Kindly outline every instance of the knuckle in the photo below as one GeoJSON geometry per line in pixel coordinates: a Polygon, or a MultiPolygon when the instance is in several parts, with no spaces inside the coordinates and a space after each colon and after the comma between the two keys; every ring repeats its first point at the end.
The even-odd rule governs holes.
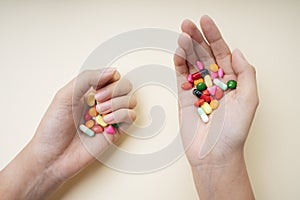
{"type": "Polygon", "coordinates": [[[131,108],[131,109],[135,107],[137,105],[137,101],[135,97],[134,96],[130,96],[132,97],[129,97],[129,108],[131,108]]]}

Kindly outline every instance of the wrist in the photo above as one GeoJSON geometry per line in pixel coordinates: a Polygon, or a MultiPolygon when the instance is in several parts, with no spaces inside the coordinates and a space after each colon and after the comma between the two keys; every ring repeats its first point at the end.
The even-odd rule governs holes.
{"type": "Polygon", "coordinates": [[[250,181],[248,175],[244,157],[243,152],[238,152],[230,158],[222,159],[218,160],[212,159],[211,160],[196,166],[192,166],[193,177],[200,198],[203,199],[255,199],[251,188],[250,181]]]}
{"type": "Polygon", "coordinates": [[[17,157],[12,160],[0,173],[0,194],[4,195],[5,199],[40,199],[46,196],[60,185],[61,181],[55,177],[50,174],[52,174],[51,170],[48,166],[44,165],[36,160],[32,150],[32,145],[28,144],[17,157]]]}

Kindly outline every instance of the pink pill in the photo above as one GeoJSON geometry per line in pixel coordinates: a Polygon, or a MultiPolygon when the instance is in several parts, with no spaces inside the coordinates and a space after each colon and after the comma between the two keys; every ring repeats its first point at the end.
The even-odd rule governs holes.
{"type": "Polygon", "coordinates": [[[200,61],[196,61],[196,65],[199,70],[203,70],[204,69],[203,65],[200,61]]]}
{"type": "Polygon", "coordinates": [[[209,91],[210,95],[213,95],[214,96],[216,92],[217,86],[215,85],[206,89],[209,91]]]}
{"type": "Polygon", "coordinates": [[[106,128],[105,132],[106,130],[106,133],[111,134],[115,134],[115,130],[113,126],[111,125],[110,125],[106,128]]]}
{"type": "Polygon", "coordinates": [[[195,82],[194,81],[192,77],[192,74],[189,74],[188,77],[188,81],[191,83],[195,82]]]}
{"type": "Polygon", "coordinates": [[[219,68],[218,71],[218,76],[221,78],[223,78],[224,74],[224,72],[222,68],[219,68]]]}
{"type": "Polygon", "coordinates": [[[218,74],[219,73],[215,72],[210,71],[211,78],[213,79],[218,78],[218,74]]]}

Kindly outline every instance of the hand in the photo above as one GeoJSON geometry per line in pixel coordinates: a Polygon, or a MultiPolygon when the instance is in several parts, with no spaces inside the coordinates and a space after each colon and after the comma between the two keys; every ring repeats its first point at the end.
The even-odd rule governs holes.
{"type": "Polygon", "coordinates": [[[77,173],[89,164],[95,159],[92,155],[99,155],[113,142],[118,138],[119,132],[113,135],[105,133],[101,134],[97,134],[93,137],[89,137],[83,133],[77,133],[78,123],[83,117],[86,109],[85,94],[92,89],[96,90],[95,97],[100,104],[96,109],[101,113],[109,113],[106,118],[106,122],[110,124],[124,122],[131,123],[135,118],[135,113],[132,109],[136,106],[136,101],[127,95],[131,90],[131,85],[129,81],[125,80],[120,80],[120,74],[114,69],[106,68],[108,69],[84,71],[76,78],[69,83],[58,92],[42,120],[32,140],[17,158],[9,165],[4,169],[2,175],[7,179],[11,178],[7,175],[12,171],[17,171],[22,176],[22,171],[30,176],[25,178],[17,176],[18,180],[23,178],[25,182],[33,183],[28,185],[29,189],[23,189],[25,185],[20,186],[14,182],[14,187],[23,190],[18,193],[24,195],[22,198],[32,198],[37,199],[42,197],[58,186],[63,182],[77,173]]]}
{"type": "MultiPolygon", "coordinates": [[[[187,149],[186,154],[192,168],[199,195],[202,194],[203,199],[215,197],[222,199],[236,199],[228,194],[231,190],[226,187],[226,182],[232,186],[233,179],[238,183],[237,177],[242,177],[241,174],[247,175],[243,154],[244,144],[248,134],[258,103],[258,97],[256,85],[255,70],[245,59],[241,52],[238,50],[231,52],[229,48],[222,37],[220,32],[213,21],[207,16],[203,16],[200,21],[203,35],[194,23],[188,20],[183,21],[181,28],[183,32],[178,39],[179,48],[174,56],[174,62],[177,74],[178,89],[180,106],[179,111],[181,119],[181,132],[184,145],[187,149]],[[197,108],[193,105],[197,98],[193,96],[192,91],[186,91],[181,89],[181,84],[187,81],[187,75],[196,71],[194,66],[197,60],[200,60],[205,67],[212,63],[217,63],[219,67],[223,68],[225,75],[222,80],[226,82],[231,79],[237,80],[237,88],[227,93],[221,102],[219,108],[209,116],[210,121],[207,125],[203,123],[197,113],[197,108]],[[212,194],[214,190],[211,188],[207,188],[209,184],[216,190],[222,190],[219,186],[225,188],[227,196],[219,193],[212,194]],[[195,138],[191,138],[191,135],[195,133],[195,138]],[[194,124],[199,126],[191,126],[191,122],[194,124]],[[226,174],[231,177],[223,176],[226,174]]],[[[243,177],[243,181],[249,182],[248,178],[243,177]]],[[[250,197],[252,192],[250,186],[250,197]]],[[[245,199],[240,196],[240,199],[245,199]]]]}

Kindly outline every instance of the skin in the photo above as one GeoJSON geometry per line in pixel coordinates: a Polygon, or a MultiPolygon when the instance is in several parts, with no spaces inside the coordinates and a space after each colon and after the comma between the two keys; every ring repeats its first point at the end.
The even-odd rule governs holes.
{"type": "Polygon", "coordinates": [[[127,95],[130,91],[132,86],[128,80],[120,80],[120,74],[114,69],[106,69],[85,71],[61,89],[56,95],[40,123],[38,128],[32,140],[12,162],[0,172],[0,194],[2,199],[43,199],[56,189],[67,180],[76,174],[95,160],[94,155],[99,155],[117,139],[120,133],[112,135],[104,133],[90,137],[82,133],[77,133],[75,121],[82,117],[83,109],[85,109],[84,95],[93,87],[97,91],[95,96],[98,101],[106,105],[105,107],[99,106],[96,109],[101,113],[111,113],[103,120],[109,123],[118,123],[122,122],[131,123],[135,118],[135,113],[133,109],[136,104],[135,99],[131,98],[127,95]]]}
{"type": "Polygon", "coordinates": [[[183,143],[186,149],[186,154],[191,166],[195,183],[200,199],[254,199],[253,193],[245,164],[244,153],[244,145],[259,101],[257,91],[255,69],[246,60],[240,50],[236,49],[232,53],[225,42],[220,32],[212,19],[207,16],[203,16],[200,21],[202,33],[192,21],[184,20],[181,26],[183,32],[178,39],[178,48],[174,57],[174,62],[177,73],[177,82],[179,90],[179,110],[181,122],[181,131],[183,143]],[[194,104],[197,98],[191,94],[191,91],[186,91],[181,89],[181,84],[187,81],[187,74],[197,71],[192,65],[198,60],[201,60],[205,67],[212,63],[216,63],[223,68],[225,75],[222,80],[226,83],[227,81],[232,79],[237,81],[238,85],[236,89],[227,93],[225,98],[221,101],[221,105],[223,114],[217,110],[212,113],[208,124],[204,124],[196,113],[197,112],[194,104]],[[210,124],[221,120],[224,124],[215,132],[216,128],[210,124]],[[196,121],[198,125],[196,129],[189,124],[196,121]],[[205,139],[209,137],[213,138],[213,141],[205,139]],[[219,134],[213,137],[209,134],[219,134]],[[208,152],[205,147],[210,147],[208,152]],[[193,139],[189,136],[194,134],[193,139]]]}

